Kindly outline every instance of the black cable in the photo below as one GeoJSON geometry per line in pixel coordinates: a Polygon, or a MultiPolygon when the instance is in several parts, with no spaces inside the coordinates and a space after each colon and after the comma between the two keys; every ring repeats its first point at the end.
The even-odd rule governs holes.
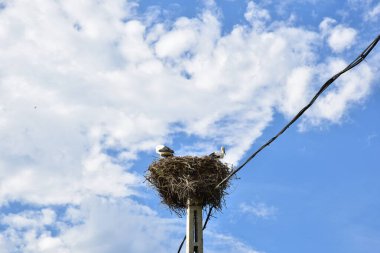
{"type": "Polygon", "coordinates": [[[363,61],[376,45],[380,39],[380,35],[378,35],[372,43],[352,62],[348,66],[338,73],[333,76],[325,83],[323,85],[320,89],[305,107],[301,109],[293,119],[286,125],[273,137],[263,145],[255,152],[242,164],[238,168],[234,170],[224,179],[215,187],[217,188],[227,181],[234,175],[239,171],[261,151],[268,146],[281,135],[296,121],[310,108],[321,94],[337,79],[344,73],[348,71],[356,66],[363,61]]]}
{"type": "Polygon", "coordinates": [[[185,235],[181,243],[177,252],[177,253],[181,253],[180,252],[184,243],[186,239],[186,235],[185,235]]]}
{"type": "MultiPolygon", "coordinates": [[[[286,125],[273,137],[269,140],[252,154],[247,160],[236,169],[234,170],[214,188],[219,188],[222,184],[226,182],[239,171],[260,152],[274,141],[281,135],[296,121],[310,108],[321,94],[337,79],[344,73],[348,71],[356,66],[362,62],[368,55],[380,40],[380,35],[378,35],[366,49],[354,60],[345,68],[341,71],[336,74],[327,81],[326,81],[315,95],[306,106],[302,108],[290,122],[286,125]]],[[[212,211],[213,207],[210,207],[203,229],[204,230],[211,216],[212,211]]],[[[179,247],[178,253],[179,253],[186,239],[186,235],[179,247]]]]}

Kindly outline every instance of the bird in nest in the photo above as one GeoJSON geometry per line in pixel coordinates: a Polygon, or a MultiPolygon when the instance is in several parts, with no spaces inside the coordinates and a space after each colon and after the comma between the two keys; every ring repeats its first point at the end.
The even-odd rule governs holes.
{"type": "Polygon", "coordinates": [[[164,158],[173,156],[174,152],[173,150],[166,146],[162,145],[158,145],[157,147],[156,145],[156,153],[158,153],[161,157],[165,157],[164,158]]]}
{"type": "Polygon", "coordinates": [[[225,148],[223,145],[220,150],[221,151],[216,151],[210,154],[209,156],[216,159],[223,159],[226,153],[225,152],[225,148]]]}

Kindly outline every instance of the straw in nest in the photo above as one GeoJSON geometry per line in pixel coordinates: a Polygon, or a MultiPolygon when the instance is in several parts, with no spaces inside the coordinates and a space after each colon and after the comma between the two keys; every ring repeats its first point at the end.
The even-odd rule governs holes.
{"type": "Polygon", "coordinates": [[[183,215],[187,207],[187,203],[188,199],[203,207],[208,206],[212,206],[218,210],[221,210],[229,183],[225,182],[217,188],[216,187],[221,181],[229,175],[231,168],[219,160],[209,156],[198,157],[192,156],[177,157],[173,156],[172,157],[162,158],[153,162],[149,167],[146,173],[145,177],[150,184],[157,190],[163,202],[172,210],[179,215],[183,215]]]}

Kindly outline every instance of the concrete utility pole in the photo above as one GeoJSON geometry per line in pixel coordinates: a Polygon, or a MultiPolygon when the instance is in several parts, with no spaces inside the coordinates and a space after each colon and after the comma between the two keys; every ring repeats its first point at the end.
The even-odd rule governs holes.
{"type": "Polygon", "coordinates": [[[197,203],[196,201],[188,200],[187,215],[187,219],[186,242],[186,253],[203,253],[203,239],[202,218],[202,206],[198,204],[197,203]]]}

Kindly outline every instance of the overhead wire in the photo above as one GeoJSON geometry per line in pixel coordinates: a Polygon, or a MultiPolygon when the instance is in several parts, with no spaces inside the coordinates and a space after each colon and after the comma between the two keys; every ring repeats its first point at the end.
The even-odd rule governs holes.
{"type": "MultiPolygon", "coordinates": [[[[334,81],[338,79],[341,75],[350,70],[359,64],[364,60],[377,44],[380,39],[380,33],[360,55],[356,58],[348,65],[342,70],[333,76],[325,82],[314,96],[307,105],[300,110],[278,133],[270,139],[264,144],[255,151],[252,155],[247,158],[245,162],[235,169],[214,188],[218,188],[226,182],[238,172],[259,153],[277,139],[281,135],[294,123],[313,105],[318,98],[334,81]]],[[[204,231],[210,218],[212,213],[213,208],[212,205],[209,209],[203,228],[204,231]]],[[[180,253],[182,247],[186,239],[186,235],[183,240],[178,249],[178,253],[180,253]]]]}
{"type": "Polygon", "coordinates": [[[376,45],[380,39],[380,35],[378,35],[372,43],[352,62],[345,68],[341,71],[336,74],[327,81],[324,84],[306,106],[301,109],[292,120],[281,129],[275,136],[270,139],[258,149],[242,164],[238,168],[234,170],[224,179],[215,187],[217,188],[227,181],[234,175],[239,171],[261,151],[268,146],[281,135],[296,121],[310,108],[321,94],[337,79],[344,73],[348,71],[356,66],[363,61],[376,45]]]}

